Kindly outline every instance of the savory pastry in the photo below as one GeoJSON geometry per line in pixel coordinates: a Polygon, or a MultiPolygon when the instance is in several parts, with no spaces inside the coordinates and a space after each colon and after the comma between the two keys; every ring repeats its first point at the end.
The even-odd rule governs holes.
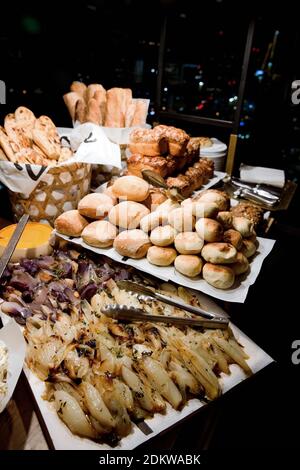
{"type": "Polygon", "coordinates": [[[251,221],[253,223],[254,227],[258,226],[262,220],[264,210],[260,207],[254,204],[241,202],[230,210],[233,216],[238,217],[245,217],[251,221]]]}
{"type": "Polygon", "coordinates": [[[212,202],[216,203],[220,211],[226,211],[229,209],[230,205],[230,199],[226,192],[214,189],[209,189],[204,191],[199,195],[196,198],[197,201],[206,202],[212,202]]]}
{"type": "Polygon", "coordinates": [[[144,257],[151,246],[150,240],[146,233],[138,229],[133,230],[129,230],[123,231],[115,238],[113,245],[114,248],[120,255],[136,259],[139,259],[144,257]]]}
{"type": "Polygon", "coordinates": [[[151,234],[150,235],[150,239],[153,245],[164,247],[171,245],[174,241],[174,239],[177,233],[175,229],[170,225],[166,225],[159,227],[159,226],[152,230],[151,234]]]}
{"type": "Polygon", "coordinates": [[[84,242],[92,246],[102,248],[106,248],[112,246],[113,242],[117,235],[118,231],[116,227],[109,222],[104,220],[100,220],[91,223],[86,226],[82,232],[81,236],[84,242]]]}
{"type": "Polygon", "coordinates": [[[147,255],[147,259],[150,263],[155,265],[158,266],[167,266],[171,265],[174,261],[177,255],[177,253],[175,249],[174,248],[157,246],[151,246],[148,250],[147,255]]]}
{"type": "Polygon", "coordinates": [[[220,223],[212,219],[208,218],[200,218],[196,223],[195,227],[198,234],[201,238],[208,242],[217,242],[221,240],[223,235],[223,229],[220,223]]]}
{"type": "Polygon", "coordinates": [[[117,179],[112,186],[112,191],[117,198],[126,200],[139,202],[143,201],[148,197],[149,193],[149,184],[144,180],[138,177],[131,175],[127,176],[124,176],[117,179]]]}
{"type": "Polygon", "coordinates": [[[92,193],[87,195],[81,199],[78,205],[78,210],[80,214],[86,217],[93,219],[98,219],[100,220],[105,218],[108,214],[114,205],[114,201],[107,194],[101,193],[92,193]]]}
{"type": "Polygon", "coordinates": [[[195,202],[190,198],[185,200],[180,204],[184,207],[188,207],[192,209],[192,214],[197,218],[195,219],[204,218],[213,218],[217,215],[218,211],[218,207],[215,203],[205,202],[195,202]]]}
{"type": "Polygon", "coordinates": [[[169,174],[169,170],[168,161],[165,157],[159,156],[150,157],[135,153],[130,156],[127,160],[127,170],[129,174],[134,175],[141,178],[143,177],[142,172],[144,170],[150,170],[164,178],[169,174]]]}
{"type": "Polygon", "coordinates": [[[148,196],[143,202],[144,205],[152,212],[156,210],[157,209],[159,205],[166,201],[168,198],[166,194],[165,190],[158,188],[151,188],[148,196]]]}
{"type": "Polygon", "coordinates": [[[246,257],[248,258],[254,255],[256,251],[257,247],[256,244],[248,239],[244,239],[241,246],[239,251],[246,257]]]}
{"type": "Polygon", "coordinates": [[[88,225],[88,221],[80,214],[78,210],[69,210],[60,215],[55,221],[54,224],[55,229],[60,233],[64,235],[75,237],[79,237],[81,234],[84,228],[88,225]]]}
{"type": "Polygon", "coordinates": [[[248,260],[245,255],[244,255],[240,252],[237,253],[236,261],[232,264],[230,266],[233,271],[234,271],[235,275],[239,275],[244,273],[248,271],[249,267],[249,263],[248,260]]]}
{"type": "Polygon", "coordinates": [[[195,232],[184,232],[176,235],[174,242],[175,247],[177,251],[181,254],[188,255],[198,254],[200,253],[202,249],[204,244],[204,240],[200,238],[198,234],[195,232]]]}
{"type": "Polygon", "coordinates": [[[132,131],[130,135],[129,149],[133,154],[136,153],[141,154],[147,156],[156,156],[161,155],[167,153],[168,149],[168,144],[167,140],[164,136],[154,132],[152,129],[137,128],[132,131]]]}
{"type": "Polygon", "coordinates": [[[109,221],[113,224],[122,228],[127,229],[134,229],[138,227],[142,218],[149,214],[149,210],[143,205],[139,203],[131,201],[123,201],[112,208],[109,213],[109,221]]]}
{"type": "Polygon", "coordinates": [[[179,232],[192,231],[193,231],[195,224],[195,218],[190,211],[184,208],[185,207],[180,207],[180,208],[172,210],[169,214],[168,219],[170,225],[179,232]]]}
{"type": "Polygon", "coordinates": [[[217,219],[223,226],[226,230],[231,228],[232,226],[232,219],[233,217],[231,212],[229,211],[220,211],[219,213],[218,211],[217,219]]]}
{"type": "Polygon", "coordinates": [[[241,233],[233,229],[229,229],[225,231],[223,237],[224,242],[228,243],[232,245],[238,250],[239,250],[242,244],[243,239],[241,233]]]}
{"type": "Polygon", "coordinates": [[[190,139],[187,133],[181,129],[176,128],[172,126],[158,125],[153,129],[153,133],[155,136],[162,137],[166,139],[168,143],[168,151],[170,155],[178,157],[182,157],[186,149],[189,139],[190,139]]]}
{"type": "Polygon", "coordinates": [[[177,256],[174,263],[175,269],[180,273],[188,277],[194,278],[200,274],[202,269],[203,263],[202,259],[198,256],[194,255],[186,255],[180,254],[182,255],[177,256]]]}
{"type": "Polygon", "coordinates": [[[234,229],[240,232],[242,236],[246,238],[251,236],[252,235],[253,235],[254,228],[253,224],[248,218],[244,217],[233,217],[232,221],[232,225],[234,229]]]}
{"type": "Polygon", "coordinates": [[[227,289],[233,286],[235,280],[235,276],[234,272],[230,267],[208,263],[206,263],[203,268],[202,273],[203,278],[211,285],[219,289],[227,289]]]}
{"type": "Polygon", "coordinates": [[[165,225],[168,221],[168,217],[166,213],[155,211],[156,212],[152,212],[145,216],[140,220],[140,228],[146,233],[147,233],[153,230],[161,225],[165,225]]]}
{"type": "Polygon", "coordinates": [[[221,242],[217,243],[209,243],[204,246],[201,253],[202,257],[208,262],[215,264],[228,264],[232,263],[236,261],[237,253],[236,248],[228,243],[221,242]]]}

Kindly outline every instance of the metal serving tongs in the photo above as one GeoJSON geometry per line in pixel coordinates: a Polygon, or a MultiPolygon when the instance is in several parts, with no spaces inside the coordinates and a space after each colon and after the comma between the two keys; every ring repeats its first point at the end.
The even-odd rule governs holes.
{"type": "Polygon", "coordinates": [[[135,321],[142,321],[157,322],[177,325],[180,326],[186,326],[207,328],[216,329],[227,329],[228,325],[228,320],[224,318],[220,318],[215,320],[198,319],[160,315],[152,315],[145,312],[141,309],[133,307],[129,307],[125,305],[114,304],[112,305],[107,305],[101,309],[102,313],[111,318],[118,320],[122,320],[130,322],[135,321]]]}
{"type": "Polygon", "coordinates": [[[168,197],[172,200],[177,202],[181,202],[185,199],[176,188],[172,188],[170,189],[167,185],[163,177],[162,177],[158,174],[152,171],[153,170],[144,169],[142,172],[143,179],[153,186],[156,187],[160,188],[165,189],[168,197]]]}
{"type": "Polygon", "coordinates": [[[195,307],[188,304],[178,299],[174,299],[158,292],[149,287],[144,286],[130,281],[118,281],[117,284],[119,288],[128,291],[136,293],[140,295],[150,297],[167,304],[172,306],[189,312],[198,316],[200,316],[211,321],[217,321],[221,320],[223,322],[225,321],[228,325],[228,317],[225,317],[225,315],[219,314],[212,312],[207,311],[199,307],[195,307]]]}

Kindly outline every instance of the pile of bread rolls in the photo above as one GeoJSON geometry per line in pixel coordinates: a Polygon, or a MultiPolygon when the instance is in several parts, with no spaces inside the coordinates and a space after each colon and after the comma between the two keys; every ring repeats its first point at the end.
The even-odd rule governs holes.
{"type": "Polygon", "coordinates": [[[249,268],[249,259],[256,252],[257,246],[256,235],[251,221],[244,217],[235,217],[230,211],[230,200],[227,194],[218,190],[206,190],[192,199],[187,199],[180,204],[167,198],[161,192],[161,198],[155,192],[155,206],[148,205],[152,190],[147,182],[138,177],[130,175],[119,178],[102,193],[95,193],[85,196],[80,202],[77,210],[69,211],[56,218],[55,226],[58,232],[70,236],[81,237],[86,244],[102,248],[113,247],[122,256],[137,259],[147,257],[148,262],[154,265],[164,267],[173,265],[179,273],[195,279],[202,274],[203,279],[215,288],[226,289],[232,287],[236,277],[247,272],[249,268]]]}

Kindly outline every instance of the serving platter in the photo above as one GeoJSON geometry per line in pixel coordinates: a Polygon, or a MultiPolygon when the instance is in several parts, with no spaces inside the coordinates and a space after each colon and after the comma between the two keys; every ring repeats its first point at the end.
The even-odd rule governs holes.
{"type": "MultiPolygon", "coordinates": [[[[207,405],[207,403],[199,399],[194,398],[188,401],[182,410],[178,411],[168,406],[165,414],[160,414],[156,413],[153,418],[146,419],[139,425],[133,425],[132,431],[128,436],[123,438],[114,448],[107,444],[97,443],[88,439],[79,437],[71,433],[71,432],[59,418],[52,403],[45,401],[42,397],[45,390],[45,383],[39,379],[25,365],[24,369],[27,379],[40,412],[43,423],[46,427],[52,442],[53,447],[58,450],[132,450],[155,436],[168,429],[207,405]]],[[[240,344],[244,347],[244,351],[248,354],[249,358],[247,362],[254,374],[268,365],[274,360],[267,354],[240,330],[234,325],[230,323],[234,335],[240,344]]],[[[230,365],[230,375],[221,374],[220,383],[223,394],[248,378],[238,365],[230,365]]],[[[210,309],[217,313],[222,313],[226,315],[223,309],[207,296],[198,292],[197,295],[204,309],[210,309]]],[[[1,316],[4,324],[12,320],[1,312],[1,316]]]]}

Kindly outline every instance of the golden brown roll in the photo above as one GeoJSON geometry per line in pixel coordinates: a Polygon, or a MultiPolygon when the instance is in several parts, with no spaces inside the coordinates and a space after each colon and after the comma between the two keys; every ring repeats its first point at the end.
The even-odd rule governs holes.
{"type": "Polygon", "coordinates": [[[233,217],[231,212],[229,211],[220,211],[217,216],[217,221],[219,221],[223,226],[226,230],[231,228],[232,226],[232,219],[233,217]]]}
{"type": "Polygon", "coordinates": [[[174,248],[157,246],[152,246],[148,249],[147,256],[147,260],[152,264],[158,266],[167,266],[171,265],[174,261],[177,255],[177,253],[175,249],[174,248]]]}
{"type": "Polygon", "coordinates": [[[107,221],[102,220],[100,221],[96,221],[91,223],[85,227],[81,235],[85,243],[92,246],[102,248],[106,248],[112,246],[113,242],[117,235],[118,231],[116,227],[107,221]]]}
{"type": "Polygon", "coordinates": [[[151,246],[150,238],[142,230],[136,229],[134,230],[127,230],[120,233],[115,239],[113,245],[114,248],[120,255],[136,259],[139,259],[144,257],[151,246]]]}
{"type": "Polygon", "coordinates": [[[198,234],[195,232],[183,232],[176,235],[174,242],[176,250],[181,254],[188,255],[198,254],[200,253],[202,249],[204,244],[204,240],[200,238],[198,234]]]}
{"type": "Polygon", "coordinates": [[[122,228],[127,229],[134,229],[138,227],[142,218],[149,214],[149,210],[143,205],[139,203],[131,201],[123,201],[112,208],[109,213],[109,221],[113,224],[122,228]]]}
{"type": "Polygon", "coordinates": [[[191,231],[194,229],[195,223],[195,217],[193,216],[191,211],[182,207],[181,208],[175,209],[170,212],[168,218],[169,224],[177,230],[178,232],[191,231]]]}
{"type": "Polygon", "coordinates": [[[149,194],[149,190],[150,186],[146,181],[136,176],[128,175],[129,176],[124,176],[117,179],[112,186],[112,192],[117,198],[126,200],[139,202],[143,201],[147,198],[149,194]]]}
{"type": "Polygon", "coordinates": [[[245,217],[233,217],[232,221],[232,225],[234,229],[240,232],[242,236],[246,238],[252,236],[254,232],[254,228],[253,224],[250,220],[245,217]]]}
{"type": "Polygon", "coordinates": [[[230,267],[226,266],[219,265],[207,263],[203,267],[202,274],[203,278],[211,285],[217,288],[222,289],[227,289],[233,286],[235,280],[235,276],[234,272],[230,267]]]}
{"type": "Polygon", "coordinates": [[[152,188],[154,189],[150,189],[148,197],[143,201],[143,204],[152,212],[156,210],[161,204],[167,200],[167,196],[165,193],[165,191],[159,188],[152,188]]]}
{"type": "Polygon", "coordinates": [[[180,273],[188,277],[192,278],[198,276],[201,272],[203,264],[203,263],[202,259],[198,256],[194,255],[186,255],[180,254],[182,255],[177,256],[174,263],[175,269],[180,273]]]}
{"type": "Polygon", "coordinates": [[[254,255],[256,251],[257,248],[255,243],[254,243],[248,239],[244,239],[241,246],[240,251],[246,258],[248,258],[254,255]]]}
{"type": "Polygon", "coordinates": [[[244,273],[248,271],[249,267],[249,263],[247,258],[240,252],[238,252],[237,255],[236,261],[230,266],[233,270],[236,276],[244,273]]]}
{"type": "Polygon", "coordinates": [[[153,245],[164,247],[171,245],[174,241],[174,239],[177,233],[175,229],[170,225],[163,225],[165,226],[157,227],[152,230],[151,234],[150,235],[150,239],[153,245]]]}
{"type": "Polygon", "coordinates": [[[78,205],[78,210],[80,214],[86,217],[93,219],[98,219],[100,220],[105,218],[108,214],[114,205],[114,202],[111,197],[106,194],[102,193],[92,193],[87,195],[81,199],[78,205]]]}
{"type": "Polygon", "coordinates": [[[105,194],[111,198],[113,202],[113,205],[116,205],[118,201],[118,200],[114,194],[112,190],[112,185],[110,186],[108,186],[104,189],[103,194],[105,194]]]}
{"type": "Polygon", "coordinates": [[[88,221],[81,215],[78,210],[69,210],[60,215],[55,221],[54,226],[56,230],[60,233],[68,236],[79,237],[81,234],[84,228],[88,225],[88,221]]]}
{"type": "Polygon", "coordinates": [[[201,192],[199,196],[197,196],[197,200],[200,202],[211,202],[215,203],[218,207],[220,211],[226,211],[229,209],[230,203],[230,199],[228,195],[223,191],[213,189],[209,189],[202,192],[201,192]]]}
{"type": "Polygon", "coordinates": [[[140,221],[140,228],[146,233],[147,233],[153,230],[157,227],[161,225],[165,225],[168,221],[168,217],[166,213],[160,212],[155,211],[143,217],[140,221]]]}
{"type": "Polygon", "coordinates": [[[241,247],[243,239],[241,233],[233,229],[229,229],[224,232],[223,238],[224,242],[228,243],[234,246],[238,251],[240,247],[241,247]]]}
{"type": "Polygon", "coordinates": [[[212,219],[208,218],[200,218],[196,223],[195,227],[198,234],[201,238],[208,242],[216,242],[221,240],[223,235],[223,229],[220,223],[212,219]]]}
{"type": "Polygon", "coordinates": [[[181,205],[185,208],[189,209],[193,212],[191,213],[197,218],[195,219],[202,218],[215,218],[218,212],[218,207],[215,203],[205,202],[195,202],[190,198],[184,201],[183,201],[181,205]]]}
{"type": "Polygon", "coordinates": [[[236,248],[228,243],[218,242],[220,243],[209,243],[204,246],[201,252],[202,257],[209,263],[218,264],[229,264],[235,262],[237,254],[236,248]]]}

